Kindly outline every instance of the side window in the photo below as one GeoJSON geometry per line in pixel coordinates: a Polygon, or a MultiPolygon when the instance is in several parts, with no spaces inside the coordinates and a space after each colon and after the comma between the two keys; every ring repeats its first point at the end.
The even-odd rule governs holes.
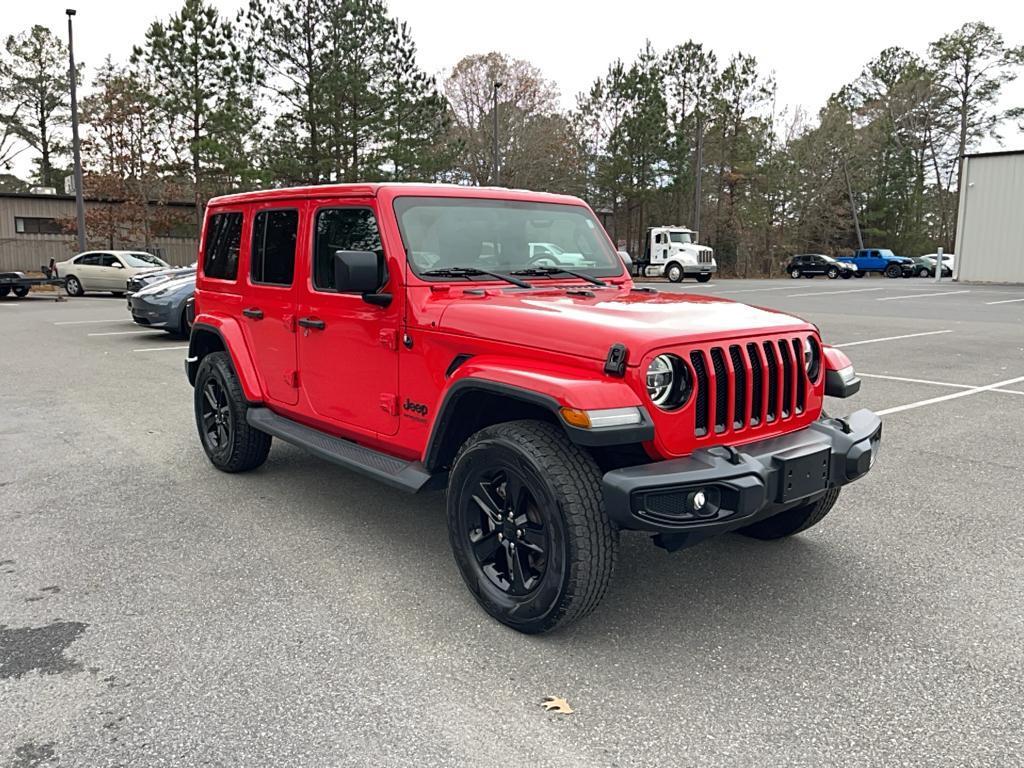
{"type": "Polygon", "coordinates": [[[236,280],[241,237],[243,215],[238,212],[213,214],[208,221],[204,247],[203,274],[208,277],[227,280],[236,280]]]}
{"type": "Polygon", "coordinates": [[[95,266],[100,264],[100,256],[97,254],[88,254],[78,258],[74,263],[78,265],[84,265],[95,266]]]}
{"type": "Polygon", "coordinates": [[[283,286],[289,286],[293,283],[295,254],[298,224],[298,211],[293,209],[261,211],[255,215],[253,222],[252,246],[250,276],[254,283],[258,283],[283,286]]]}
{"type": "Polygon", "coordinates": [[[335,287],[333,264],[334,252],[341,250],[373,251],[382,255],[383,251],[376,219],[372,211],[365,208],[347,208],[323,209],[317,212],[316,220],[313,271],[313,284],[316,290],[333,291],[335,287]]]}
{"type": "Polygon", "coordinates": [[[99,265],[106,267],[113,267],[120,263],[116,257],[111,254],[101,254],[99,257],[99,265]]]}

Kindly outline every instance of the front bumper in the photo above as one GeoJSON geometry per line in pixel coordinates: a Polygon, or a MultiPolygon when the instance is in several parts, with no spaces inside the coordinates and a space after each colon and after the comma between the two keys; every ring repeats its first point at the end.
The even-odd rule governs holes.
{"type": "Polygon", "coordinates": [[[129,296],[127,302],[133,319],[137,324],[149,327],[161,328],[176,325],[177,319],[174,315],[172,304],[151,302],[137,296],[129,296]]]}
{"type": "Polygon", "coordinates": [[[688,275],[697,274],[713,274],[717,272],[717,264],[683,264],[682,266],[684,274],[688,275]]]}
{"type": "Polygon", "coordinates": [[[821,497],[828,489],[848,484],[869,472],[880,447],[882,425],[879,417],[868,410],[859,410],[846,419],[824,418],[799,431],[742,446],[739,450],[721,447],[698,450],[686,457],[613,470],[603,476],[603,492],[608,515],[619,528],[648,531],[677,536],[687,545],[702,539],[739,528],[821,497]],[[697,493],[703,493],[704,505],[695,509],[697,493]]]}

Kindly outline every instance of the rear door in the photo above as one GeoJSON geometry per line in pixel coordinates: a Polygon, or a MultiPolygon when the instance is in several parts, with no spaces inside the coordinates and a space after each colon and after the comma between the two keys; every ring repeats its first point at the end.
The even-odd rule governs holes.
{"type": "Polygon", "coordinates": [[[386,252],[372,199],[333,199],[309,201],[310,237],[304,258],[308,259],[297,310],[300,386],[316,418],[343,427],[351,427],[390,436],[398,432],[398,337],[403,300],[401,278],[400,245],[386,252]],[[368,304],[359,294],[340,293],[334,288],[333,255],[338,250],[373,251],[386,254],[388,265],[381,290],[392,293],[393,301],[385,307],[368,304]]]}
{"type": "Polygon", "coordinates": [[[296,262],[297,244],[309,238],[303,231],[305,202],[276,202],[253,206],[251,216],[246,218],[251,222],[248,281],[243,300],[240,320],[268,399],[291,406],[299,401],[296,372],[297,352],[295,314],[296,306],[296,262]]]}

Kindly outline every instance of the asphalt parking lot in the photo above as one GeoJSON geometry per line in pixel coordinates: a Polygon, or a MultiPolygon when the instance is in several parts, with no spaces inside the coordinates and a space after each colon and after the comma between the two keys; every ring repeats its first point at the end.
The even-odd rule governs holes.
{"type": "Polygon", "coordinates": [[[733,298],[802,315],[851,356],[865,381],[857,398],[827,404],[833,414],[868,406],[885,414],[883,454],[870,477],[847,488],[827,520],[806,534],[774,544],[731,535],[670,555],[639,534],[625,535],[613,588],[595,615],[563,632],[538,638],[518,635],[486,617],[465,589],[449,552],[441,495],[410,497],[276,443],[265,466],[249,475],[227,476],[210,467],[196,439],[189,386],[182,371],[183,341],[132,325],[120,299],[87,297],[56,304],[47,296],[0,304],[0,766],[388,766],[691,766],[1007,766],[1024,764],[1024,287],[881,279],[819,280],[727,281],[659,287],[733,298]],[[548,695],[565,696],[575,714],[546,714],[539,704],[548,695]]]}

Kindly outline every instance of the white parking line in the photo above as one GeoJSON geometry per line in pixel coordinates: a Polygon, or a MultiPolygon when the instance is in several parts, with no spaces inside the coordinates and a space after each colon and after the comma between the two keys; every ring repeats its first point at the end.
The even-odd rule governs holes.
{"type": "Polygon", "coordinates": [[[1017,298],[1013,299],[1010,299],[990,302],[986,302],[986,305],[994,305],[1010,303],[1019,302],[1024,302],[1024,298],[1017,298]]]}
{"type": "Polygon", "coordinates": [[[67,321],[53,322],[55,326],[71,325],[88,324],[98,324],[120,322],[128,322],[128,318],[122,316],[115,319],[99,320],[89,320],[67,321]]]}
{"type": "Polygon", "coordinates": [[[925,332],[888,337],[884,337],[844,343],[831,345],[838,348],[848,347],[866,344],[926,336],[941,334],[951,333],[953,330],[937,330],[933,331],[925,332]]]}
{"type": "Polygon", "coordinates": [[[134,353],[139,353],[172,350],[188,350],[188,345],[183,346],[170,346],[151,348],[134,349],[130,351],[134,353]]]}
{"type": "Polygon", "coordinates": [[[760,292],[767,291],[790,290],[793,288],[792,287],[770,287],[762,288],[744,289],[730,290],[726,288],[724,292],[737,294],[737,293],[760,292]]]}
{"type": "Polygon", "coordinates": [[[844,290],[824,291],[820,291],[792,294],[788,294],[787,297],[800,297],[824,295],[855,293],[885,290],[879,286],[878,288],[848,289],[844,290]]]}
{"type": "MultiPolygon", "coordinates": [[[[894,381],[940,386],[961,389],[976,389],[978,385],[969,385],[914,378],[864,373],[857,370],[857,375],[861,377],[871,378],[894,381]]],[[[1005,389],[995,389],[991,391],[1020,395],[1024,395],[1024,391],[1005,389]]]]}
{"type": "Polygon", "coordinates": [[[924,406],[968,396],[982,392],[995,390],[1006,386],[1024,381],[1024,376],[1012,378],[988,385],[959,391],[948,395],[927,399],[904,405],[878,411],[877,415],[881,416],[888,415],[924,406]]]}
{"type": "Polygon", "coordinates": [[[132,335],[153,334],[153,331],[158,329],[151,330],[142,330],[122,331],[110,332],[90,333],[86,336],[93,337],[121,335],[132,335]]]}
{"type": "Polygon", "coordinates": [[[951,291],[932,293],[921,293],[912,295],[892,296],[878,298],[875,300],[884,301],[902,299],[911,299],[960,294],[969,293],[971,290],[961,290],[957,291],[951,291]]]}

